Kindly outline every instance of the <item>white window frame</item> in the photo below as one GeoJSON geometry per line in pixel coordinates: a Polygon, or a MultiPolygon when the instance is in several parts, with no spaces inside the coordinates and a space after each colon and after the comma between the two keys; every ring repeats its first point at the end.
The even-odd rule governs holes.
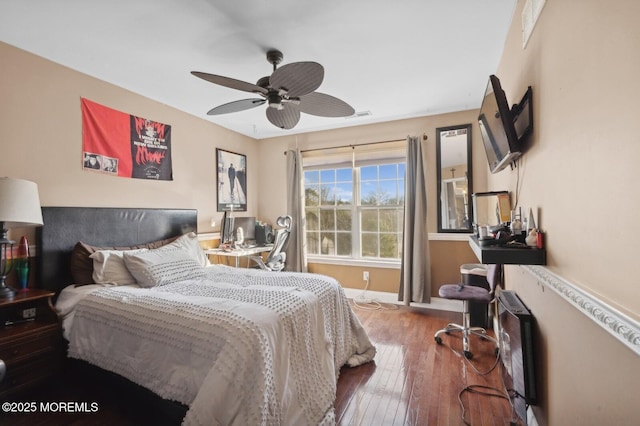
{"type": "MultiPolygon", "coordinates": [[[[352,240],[351,255],[347,256],[312,254],[307,252],[307,258],[310,263],[341,264],[353,266],[379,267],[396,269],[400,267],[401,258],[361,257],[361,235],[362,237],[360,218],[363,210],[392,210],[397,211],[404,208],[403,204],[391,207],[378,205],[374,206],[361,205],[361,180],[360,171],[362,167],[374,165],[384,165],[404,163],[406,168],[406,160],[404,156],[395,155],[388,158],[378,158],[370,160],[365,159],[355,164],[354,160],[350,164],[343,162],[328,163],[303,166],[303,175],[308,171],[335,170],[343,168],[352,168],[352,203],[347,210],[351,211],[352,224],[351,235],[352,240]]],[[[339,210],[338,206],[334,205],[333,207],[324,209],[334,211],[339,210]]],[[[314,206],[319,213],[323,210],[322,206],[314,206]]],[[[307,207],[305,205],[305,216],[307,207]]]]}

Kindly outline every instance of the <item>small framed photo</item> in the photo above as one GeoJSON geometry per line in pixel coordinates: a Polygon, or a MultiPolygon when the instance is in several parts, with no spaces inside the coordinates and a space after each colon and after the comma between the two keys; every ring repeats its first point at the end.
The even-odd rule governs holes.
{"type": "Polygon", "coordinates": [[[217,168],[217,211],[247,211],[247,171],[246,156],[217,148],[216,150],[217,168]]]}

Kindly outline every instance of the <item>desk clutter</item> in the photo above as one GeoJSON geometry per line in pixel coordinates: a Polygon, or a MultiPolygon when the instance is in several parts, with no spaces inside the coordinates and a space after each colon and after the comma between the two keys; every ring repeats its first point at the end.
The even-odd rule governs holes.
{"type": "Polygon", "coordinates": [[[522,206],[512,210],[508,191],[497,191],[493,192],[477,193],[473,194],[474,206],[474,228],[479,245],[483,247],[492,246],[527,249],[532,248],[543,249],[543,234],[538,227],[532,209],[529,208],[527,214],[523,217],[522,206]],[[495,218],[493,218],[491,212],[495,212],[495,218]],[[491,223],[498,223],[492,226],[491,223]]]}
{"type": "Polygon", "coordinates": [[[273,244],[275,238],[273,229],[271,225],[257,220],[255,217],[227,217],[226,212],[222,222],[220,248],[225,248],[230,245],[232,249],[237,247],[248,248],[273,244]]]}
{"type": "Polygon", "coordinates": [[[486,228],[477,235],[480,246],[484,247],[489,246],[498,246],[512,248],[533,249],[531,248],[543,249],[543,233],[534,228],[530,229],[528,232],[522,231],[515,233],[509,227],[509,223],[495,226],[485,226],[479,228],[486,228]]]}
{"type": "Polygon", "coordinates": [[[257,221],[255,217],[227,217],[226,212],[222,224],[220,245],[218,249],[208,250],[207,254],[214,254],[232,256],[236,257],[236,267],[239,263],[239,257],[247,255],[259,268],[274,271],[280,271],[284,269],[286,258],[285,249],[292,226],[292,216],[280,216],[275,223],[280,227],[274,231],[271,225],[257,221]],[[269,250],[266,261],[263,261],[262,257],[256,255],[269,250]]]}

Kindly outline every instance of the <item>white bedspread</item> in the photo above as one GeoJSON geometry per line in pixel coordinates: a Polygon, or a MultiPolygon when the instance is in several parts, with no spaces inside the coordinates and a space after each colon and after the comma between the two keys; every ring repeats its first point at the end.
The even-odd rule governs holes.
{"type": "Polygon", "coordinates": [[[190,407],[182,423],[188,425],[311,425],[336,423],[333,406],[340,367],[345,364],[354,366],[374,359],[375,349],[351,309],[340,285],[333,279],[320,275],[239,269],[223,266],[206,267],[206,278],[146,289],[129,287],[111,287],[92,290],[75,305],[73,320],[68,326],[69,356],[87,361],[102,368],[119,374],[167,399],[178,401],[190,407]]]}

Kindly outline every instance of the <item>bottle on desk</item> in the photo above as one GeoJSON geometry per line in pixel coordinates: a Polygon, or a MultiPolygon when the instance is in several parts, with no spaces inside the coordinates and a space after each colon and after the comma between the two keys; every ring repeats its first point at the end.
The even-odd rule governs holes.
{"type": "Polygon", "coordinates": [[[244,240],[244,233],[243,229],[239,227],[237,230],[236,235],[236,245],[240,246],[241,245],[243,244],[244,240]]]}
{"type": "Polygon", "coordinates": [[[538,238],[538,234],[537,230],[534,228],[530,230],[528,235],[525,240],[526,244],[531,247],[537,247],[538,238]]]}
{"type": "Polygon", "coordinates": [[[544,246],[544,234],[539,230],[538,229],[537,236],[537,243],[536,247],[541,250],[544,246]]]}
{"type": "Polygon", "coordinates": [[[515,210],[511,210],[511,221],[510,226],[511,234],[516,237],[522,235],[523,226],[522,223],[521,218],[521,214],[517,214],[515,210]]]}

